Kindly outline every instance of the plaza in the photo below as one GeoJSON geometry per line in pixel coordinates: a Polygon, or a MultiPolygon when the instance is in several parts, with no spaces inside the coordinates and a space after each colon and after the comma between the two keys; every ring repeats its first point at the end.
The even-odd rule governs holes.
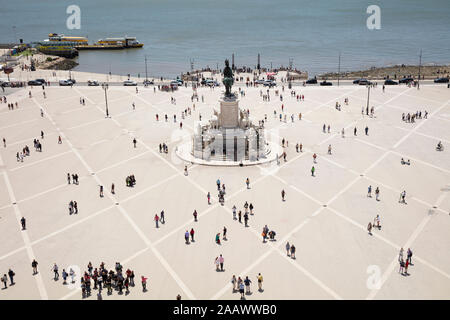
{"type": "MultiPolygon", "coordinates": [[[[0,274],[14,269],[16,284],[0,291],[0,299],[81,299],[81,289],[53,280],[52,266],[56,262],[61,270],[77,265],[83,273],[90,261],[96,268],[102,261],[111,269],[116,261],[136,272],[136,285],[128,295],[103,295],[103,299],[174,299],[178,293],[185,299],[239,299],[239,293],[232,293],[231,276],[252,279],[252,294],[245,299],[450,299],[450,293],[450,105],[450,91],[445,85],[424,85],[419,88],[388,85],[383,93],[381,85],[370,89],[370,106],[376,110],[372,118],[360,112],[366,106],[368,89],[364,86],[343,85],[339,87],[277,87],[269,89],[271,101],[263,101],[259,92],[267,93],[267,87],[247,87],[236,83],[232,89],[242,88],[246,94],[239,97],[241,108],[248,109],[252,118],[264,121],[268,135],[280,145],[283,138],[289,142],[284,148],[286,159],[258,165],[239,167],[215,167],[184,162],[175,154],[176,147],[191,135],[200,116],[209,120],[224,88],[197,88],[199,100],[191,101],[192,88],[183,86],[174,92],[164,92],[154,88],[111,86],[107,89],[109,117],[105,117],[105,94],[101,87],[74,86],[70,87],[45,86],[46,98],[41,87],[20,89],[7,96],[8,103],[18,102],[19,107],[9,111],[5,103],[0,104],[0,138],[6,138],[6,147],[0,146],[0,274]],[[401,247],[414,253],[408,277],[398,273],[398,254],[401,247]],[[233,219],[232,206],[243,211],[245,201],[255,206],[247,227],[233,219]],[[429,116],[410,124],[402,121],[402,114],[426,110],[429,116]],[[216,179],[226,185],[225,204],[221,205],[217,198],[216,179]],[[265,225],[276,232],[276,241],[262,241],[261,230],[265,225]],[[382,228],[368,234],[367,225],[379,213],[382,228]],[[215,272],[214,258],[222,254],[225,260],[224,272],[215,272]],[[367,197],[368,185],[380,188],[380,201],[367,197]],[[226,225],[228,241],[216,245],[214,238],[226,225]],[[19,162],[15,155],[27,144],[32,154],[19,162]],[[66,173],[78,173],[80,185],[67,184],[66,173]],[[195,242],[185,245],[184,231],[195,229],[195,242]],[[72,199],[78,202],[78,214],[69,216],[67,206],[72,199]],[[296,246],[296,260],[286,255],[286,241],[296,246]],[[163,210],[166,222],[156,228],[153,218],[163,210]],[[125,186],[125,178],[133,173],[138,183],[132,188],[125,186]],[[139,281],[141,275],[148,277],[147,292],[142,292],[139,281]],[[257,273],[264,276],[263,292],[257,290],[257,273]],[[35,152],[32,143],[36,137],[42,144],[42,152],[35,152]],[[39,263],[37,275],[32,275],[31,262],[35,258],[39,263]],[[300,102],[289,93],[292,89],[306,98],[300,102]],[[168,154],[158,152],[160,143],[168,144],[168,154]],[[403,189],[407,192],[406,205],[398,201],[403,189]],[[19,224],[22,217],[26,218],[27,228],[23,232],[19,224]],[[190,107],[193,113],[182,119],[181,112],[190,107]],[[105,197],[99,197],[99,185],[105,186],[105,197]],[[321,131],[324,124],[332,126],[330,133],[321,131]],[[444,151],[435,151],[440,140],[445,147],[444,151]],[[401,165],[401,158],[410,159],[411,165],[401,165]],[[303,144],[303,152],[296,152],[296,143],[303,144]],[[286,202],[281,199],[281,190],[286,191],[286,202]],[[278,119],[280,113],[288,116],[286,121],[278,119]],[[198,222],[193,220],[194,209],[198,212],[198,222]],[[336,101],[342,105],[341,112],[335,108],[336,101]],[[211,195],[211,205],[207,201],[208,191],[211,195]],[[109,191],[114,182],[115,194],[109,191]],[[244,183],[249,177],[250,189],[244,183]],[[85,98],[85,105],[80,104],[80,98],[85,98]],[[283,102],[275,93],[283,94],[283,102]],[[314,152],[318,163],[313,163],[314,152]]],[[[98,299],[95,293],[87,299],[98,299]]]]}

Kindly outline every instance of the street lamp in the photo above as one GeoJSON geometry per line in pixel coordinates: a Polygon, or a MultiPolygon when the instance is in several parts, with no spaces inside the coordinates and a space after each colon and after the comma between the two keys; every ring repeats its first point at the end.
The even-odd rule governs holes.
{"type": "Polygon", "coordinates": [[[109,116],[108,104],[107,99],[107,92],[109,85],[107,83],[103,83],[102,86],[103,91],[104,89],[105,95],[106,111],[106,118],[110,117],[109,116]]]}

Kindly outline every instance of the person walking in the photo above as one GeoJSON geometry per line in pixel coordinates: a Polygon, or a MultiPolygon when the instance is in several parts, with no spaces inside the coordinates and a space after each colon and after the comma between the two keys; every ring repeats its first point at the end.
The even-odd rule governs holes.
{"type": "Polygon", "coordinates": [[[227,231],[227,229],[224,225],[223,230],[223,240],[227,240],[227,235],[226,237],[227,231]]]}
{"type": "Polygon", "coordinates": [[[371,192],[372,192],[372,188],[371,185],[369,185],[368,190],[367,197],[372,197],[371,192]]]}
{"type": "Polygon", "coordinates": [[[247,176],[246,183],[247,189],[251,188],[249,187],[250,183],[250,181],[248,177],[247,176]]]}
{"type": "Polygon", "coordinates": [[[311,170],[311,174],[314,178],[315,174],[314,176],[315,171],[315,167],[313,166],[312,166],[311,170]]]}
{"type": "Polygon", "coordinates": [[[290,248],[291,253],[290,257],[293,259],[296,259],[295,254],[296,249],[294,245],[292,244],[290,248]]]}
{"type": "Polygon", "coordinates": [[[38,267],[38,263],[34,258],[32,262],[33,275],[34,275],[38,273],[37,265],[38,267]]]}
{"type": "Polygon", "coordinates": [[[15,284],[14,280],[15,272],[11,269],[9,269],[8,274],[10,281],[10,286],[14,285],[15,284]]]}
{"type": "Polygon", "coordinates": [[[211,197],[210,193],[209,191],[207,195],[208,205],[212,204],[211,203],[210,201],[211,197]]]}
{"type": "Polygon", "coordinates": [[[156,224],[156,228],[159,228],[159,218],[157,214],[155,214],[154,220],[156,224]]]}
{"type": "Polygon", "coordinates": [[[282,201],[285,201],[285,197],[286,193],[285,193],[284,189],[281,191],[282,201]]]}
{"type": "Polygon", "coordinates": [[[376,199],[376,201],[379,201],[379,196],[380,190],[379,192],[379,187],[377,187],[375,191],[376,199]]]}
{"type": "Polygon", "coordinates": [[[241,297],[241,299],[245,299],[244,290],[244,284],[242,281],[239,285],[239,290],[241,297]]]}
{"type": "Polygon", "coordinates": [[[137,142],[136,138],[133,138],[133,143],[135,149],[136,147],[137,142]]]}
{"type": "Polygon", "coordinates": [[[372,229],[372,224],[370,221],[367,228],[369,235],[372,235],[371,231],[372,229]]]}
{"type": "Polygon", "coordinates": [[[26,228],[26,220],[23,216],[20,221],[21,221],[22,230],[25,230],[26,228]]]}
{"type": "Polygon", "coordinates": [[[114,183],[112,183],[111,188],[111,194],[115,194],[115,187],[114,183]]]}
{"type": "Polygon", "coordinates": [[[191,228],[190,233],[191,238],[191,242],[195,242],[194,239],[194,234],[195,232],[193,228],[191,228]]]}
{"type": "Polygon", "coordinates": [[[197,222],[198,221],[197,218],[198,214],[196,210],[195,209],[193,213],[194,219],[194,221],[197,222]]]}
{"type": "Polygon", "coordinates": [[[287,242],[285,248],[286,248],[287,256],[290,256],[290,246],[289,242],[287,242]]]}

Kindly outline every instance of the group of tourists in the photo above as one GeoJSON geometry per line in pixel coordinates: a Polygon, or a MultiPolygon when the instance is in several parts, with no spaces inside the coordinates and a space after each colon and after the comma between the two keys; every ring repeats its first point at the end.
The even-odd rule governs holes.
{"type": "MultiPolygon", "coordinates": [[[[415,119],[422,119],[422,111],[416,111],[416,113],[406,113],[408,114],[402,113],[402,121],[403,121],[407,123],[415,123],[415,119]]],[[[425,110],[423,114],[423,118],[426,119],[427,119],[428,114],[429,113],[425,110]]]]}

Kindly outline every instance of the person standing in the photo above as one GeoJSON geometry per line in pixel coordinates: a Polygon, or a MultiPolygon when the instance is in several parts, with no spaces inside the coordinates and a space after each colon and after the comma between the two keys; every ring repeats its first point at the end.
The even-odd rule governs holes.
{"type": "Polygon", "coordinates": [[[412,264],[412,257],[413,253],[411,249],[409,248],[408,247],[407,254],[407,261],[408,261],[411,266],[412,264]]]}
{"type": "Polygon", "coordinates": [[[399,273],[403,274],[404,270],[404,266],[405,266],[403,259],[399,259],[399,273]]]}
{"type": "Polygon", "coordinates": [[[289,242],[287,242],[285,248],[286,248],[287,256],[290,256],[290,246],[289,242]]]}
{"type": "Polygon", "coordinates": [[[54,279],[56,282],[59,278],[59,276],[58,267],[56,263],[55,262],[52,268],[52,269],[54,273],[54,279]]]}
{"type": "Polygon", "coordinates": [[[37,268],[38,264],[38,263],[34,258],[32,262],[33,275],[37,274],[38,272],[37,268]]]}
{"type": "Polygon", "coordinates": [[[285,193],[284,189],[281,191],[282,201],[285,201],[285,197],[286,193],[285,193]]]}
{"type": "Polygon", "coordinates": [[[66,271],[65,270],[64,268],[62,272],[63,283],[64,285],[68,283],[66,281],[67,279],[68,275],[66,271]]]}
{"type": "Polygon", "coordinates": [[[145,292],[147,291],[146,287],[148,278],[147,278],[143,276],[141,276],[142,291],[145,292]]]}
{"type": "Polygon", "coordinates": [[[191,242],[194,242],[194,234],[195,232],[193,228],[191,228],[190,233],[191,238],[191,242]]]}
{"type": "Polygon", "coordinates": [[[156,213],[154,219],[156,226],[156,228],[159,228],[159,218],[157,214],[156,213]]]}
{"type": "Polygon", "coordinates": [[[210,200],[211,196],[209,191],[207,195],[208,205],[212,204],[211,203],[210,200]]]}
{"type": "Polygon", "coordinates": [[[219,257],[220,270],[223,271],[225,270],[223,268],[224,264],[224,259],[221,253],[219,257]]]}
{"type": "Polygon", "coordinates": [[[185,244],[189,244],[190,243],[189,240],[189,232],[187,229],[185,232],[185,244]]]}
{"type": "Polygon", "coordinates": [[[246,289],[246,294],[251,294],[250,285],[252,281],[248,278],[248,276],[246,276],[246,278],[244,280],[245,285],[246,289]]]}
{"type": "Polygon", "coordinates": [[[314,178],[315,174],[314,176],[315,171],[315,167],[313,166],[312,166],[311,170],[311,174],[314,178]]]}
{"type": "Polygon", "coordinates": [[[114,194],[115,194],[115,187],[114,183],[112,183],[111,188],[111,193],[114,194]]]}
{"type": "Polygon", "coordinates": [[[195,209],[193,213],[194,219],[194,221],[197,222],[198,221],[197,218],[198,215],[196,210],[195,209]]]}
{"type": "Polygon", "coordinates": [[[241,221],[242,216],[242,212],[243,211],[239,210],[238,215],[238,219],[239,223],[243,223],[241,221]]]}
{"type": "Polygon", "coordinates": [[[4,285],[4,289],[7,289],[7,277],[5,273],[2,278],[1,276],[1,281],[2,281],[4,285]]]}
{"type": "Polygon", "coordinates": [[[75,273],[73,269],[71,268],[70,267],[69,274],[71,278],[71,283],[74,283],[75,273]]]}
{"type": "Polygon", "coordinates": [[[408,269],[409,263],[408,258],[405,263],[404,271],[404,275],[408,275],[408,269]]]}
{"type": "Polygon", "coordinates": [[[233,275],[231,280],[232,286],[232,292],[233,294],[236,290],[237,288],[237,280],[235,276],[236,275],[233,275]]]}
{"type": "Polygon", "coordinates": [[[22,230],[25,230],[26,228],[26,220],[23,216],[20,221],[21,221],[22,230]]]}
{"type": "Polygon", "coordinates": [[[219,259],[217,256],[214,261],[214,263],[216,267],[216,271],[219,271],[220,263],[219,264],[219,259]]]}
{"type": "Polygon", "coordinates": [[[227,229],[224,225],[223,230],[223,240],[227,240],[226,233],[227,235],[227,229]]]}
{"type": "Polygon", "coordinates": [[[375,191],[376,199],[376,201],[379,201],[379,191],[380,193],[379,188],[378,186],[375,191]]]}
{"type": "Polygon", "coordinates": [[[67,173],[67,179],[69,185],[71,182],[71,178],[69,173],[67,173]]]}
{"type": "Polygon", "coordinates": [[[136,148],[136,144],[137,142],[136,138],[133,138],[133,142],[134,148],[136,148]]]}
{"type": "Polygon", "coordinates": [[[247,176],[246,183],[247,189],[251,188],[249,187],[250,183],[250,181],[248,177],[247,176]]]}
{"type": "Polygon", "coordinates": [[[367,197],[372,197],[371,194],[372,189],[371,185],[369,185],[368,190],[367,197]]]}
{"type": "Polygon", "coordinates": [[[372,229],[372,224],[370,221],[367,228],[369,235],[372,235],[371,231],[372,229]]]}
{"type": "Polygon", "coordinates": [[[262,286],[263,280],[263,278],[260,272],[257,277],[258,285],[258,291],[261,292],[263,291],[262,286]]]}

